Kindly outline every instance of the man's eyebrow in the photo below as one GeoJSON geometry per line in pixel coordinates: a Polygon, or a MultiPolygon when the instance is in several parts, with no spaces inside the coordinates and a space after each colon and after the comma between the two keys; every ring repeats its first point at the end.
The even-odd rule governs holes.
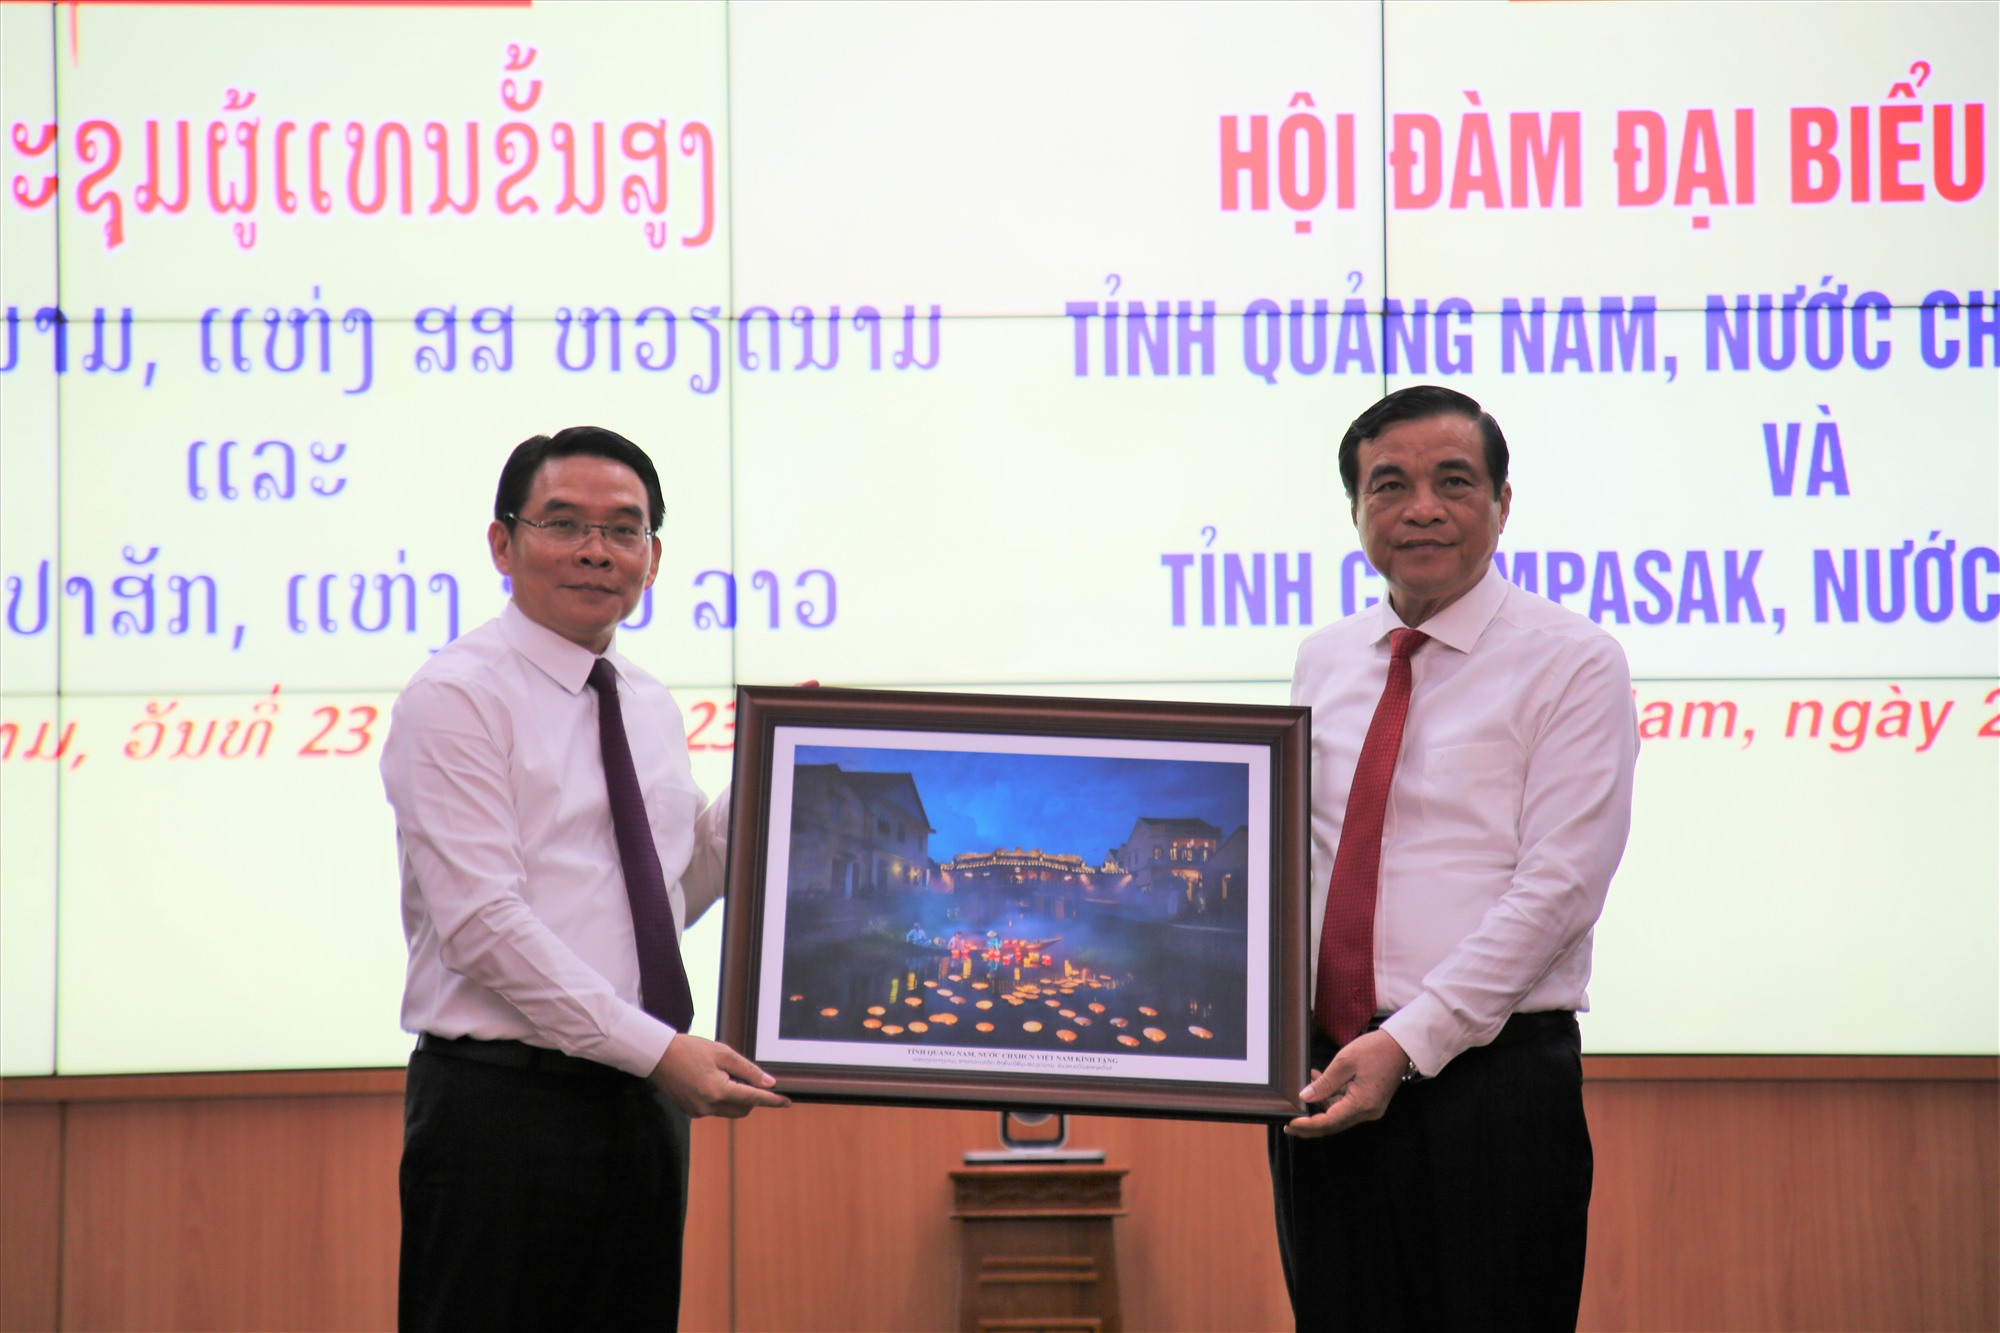
{"type": "Polygon", "coordinates": [[[1470,461],[1464,458],[1452,457],[1443,460],[1436,465],[1436,470],[1440,472],[1446,471],[1472,473],[1475,471],[1470,461]]]}
{"type": "Polygon", "coordinates": [[[1385,461],[1372,466],[1367,475],[1367,480],[1373,481],[1386,476],[1406,476],[1405,469],[1398,463],[1385,461]]]}
{"type": "MultiPolygon", "coordinates": [[[[560,498],[551,498],[545,502],[542,513],[549,513],[580,510],[582,506],[577,502],[560,498]]],[[[616,508],[615,513],[620,517],[642,518],[646,515],[640,507],[628,504],[616,508]]]]}

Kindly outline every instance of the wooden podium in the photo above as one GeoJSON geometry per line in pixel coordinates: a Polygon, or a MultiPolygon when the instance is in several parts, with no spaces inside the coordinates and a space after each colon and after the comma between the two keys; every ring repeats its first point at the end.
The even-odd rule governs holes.
{"type": "Polygon", "coordinates": [[[1122,1215],[1122,1180],[1127,1168],[1098,1165],[1032,1164],[987,1166],[954,1171],[954,1217],[962,1221],[958,1308],[960,1333],[1118,1333],[1122,1327],[1115,1267],[1113,1220],[1122,1215]]]}

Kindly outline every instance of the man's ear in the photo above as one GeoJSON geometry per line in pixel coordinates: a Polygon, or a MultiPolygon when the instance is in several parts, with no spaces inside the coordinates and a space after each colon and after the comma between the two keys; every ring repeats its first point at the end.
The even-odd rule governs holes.
{"type": "Polygon", "coordinates": [[[514,534],[507,524],[497,519],[491,523],[487,534],[492,561],[496,570],[503,575],[511,577],[512,544],[514,534]]]}

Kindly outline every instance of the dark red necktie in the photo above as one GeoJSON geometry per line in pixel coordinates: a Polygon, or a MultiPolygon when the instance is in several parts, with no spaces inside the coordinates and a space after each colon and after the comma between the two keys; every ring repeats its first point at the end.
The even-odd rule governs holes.
{"type": "Polygon", "coordinates": [[[631,909],[640,970],[643,1010],[680,1031],[687,1030],[693,1015],[692,996],[678,944],[667,888],[653,838],[618,700],[616,671],[602,656],[593,663],[588,684],[598,692],[600,742],[613,823],[631,909]]]}
{"type": "Polygon", "coordinates": [[[1342,831],[1329,884],[1321,936],[1313,1010],[1315,1021],[1326,1034],[1342,1045],[1357,1036],[1375,1012],[1374,965],[1374,922],[1379,883],[1381,844],[1387,800],[1410,701],[1412,653],[1429,637],[1416,629],[1400,628],[1391,632],[1391,658],[1387,679],[1364,742],[1349,791],[1342,831]]]}

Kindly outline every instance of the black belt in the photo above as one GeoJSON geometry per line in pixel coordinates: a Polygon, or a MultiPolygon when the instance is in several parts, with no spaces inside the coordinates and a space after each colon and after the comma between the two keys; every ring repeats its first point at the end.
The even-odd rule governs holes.
{"type": "Polygon", "coordinates": [[[1513,1014],[1488,1045],[1503,1045],[1539,1033],[1575,1025],[1576,1015],[1572,1009],[1513,1014]]]}
{"type": "MultiPolygon", "coordinates": [[[[1486,1047],[1502,1047],[1524,1039],[1536,1034],[1574,1024],[1576,1015],[1574,1010],[1552,1010],[1512,1014],[1486,1047]]],[[[1314,1025],[1310,1034],[1314,1060],[1322,1062],[1336,1048],[1330,1039],[1314,1025]]],[[[1364,1031],[1375,1031],[1389,1016],[1385,1015],[1370,1019],[1364,1031]]]]}
{"type": "MultiPolygon", "coordinates": [[[[1512,1014],[1486,1046],[1499,1046],[1509,1044],[1537,1033],[1561,1027],[1575,1021],[1574,1010],[1552,1010],[1512,1014]]],[[[1386,1015],[1369,1020],[1366,1030],[1375,1030],[1391,1016],[1386,1015]]]]}
{"type": "Polygon", "coordinates": [[[524,1071],[580,1077],[610,1078],[630,1082],[641,1081],[634,1076],[608,1065],[512,1039],[487,1040],[468,1037],[449,1038],[425,1033],[419,1035],[416,1049],[423,1053],[505,1067],[524,1071]]]}

